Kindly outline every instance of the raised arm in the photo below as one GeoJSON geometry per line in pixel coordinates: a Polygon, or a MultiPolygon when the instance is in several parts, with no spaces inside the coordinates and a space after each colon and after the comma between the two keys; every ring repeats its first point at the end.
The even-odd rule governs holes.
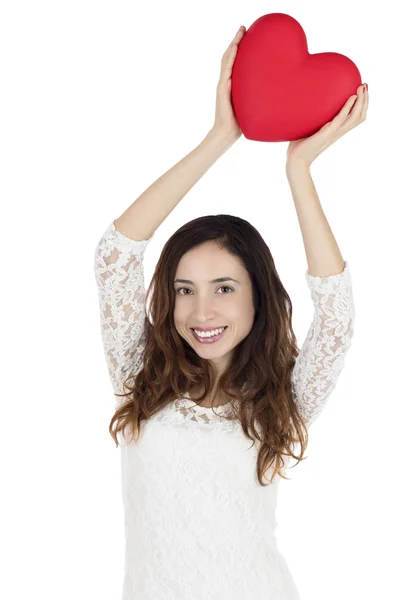
{"type": "Polygon", "coordinates": [[[145,240],[149,238],[172,211],[180,201],[219,158],[238,141],[242,134],[234,113],[231,97],[231,80],[232,70],[238,47],[244,34],[245,28],[241,27],[222,56],[220,75],[217,87],[216,99],[215,120],[213,126],[200,144],[179,162],[152,184],[115,222],[116,228],[129,238],[136,240],[145,240]]]}
{"type": "Polygon", "coordinates": [[[350,274],[348,264],[343,258],[322,208],[310,171],[310,166],[301,161],[292,159],[287,165],[286,171],[293,197],[303,239],[308,265],[306,276],[314,305],[314,316],[305,341],[297,358],[292,375],[292,388],[295,401],[309,428],[323,410],[343,368],[345,356],[349,348],[354,331],[354,307],[350,274]]]}
{"type": "MultiPolygon", "coordinates": [[[[220,79],[218,84],[215,123],[201,143],[142,193],[124,213],[108,227],[96,246],[94,268],[99,295],[101,334],[109,373],[115,393],[123,393],[123,381],[131,375],[135,376],[142,366],[144,347],[145,293],[143,266],[143,255],[146,247],[157,229],[179,202],[216,161],[240,138],[241,132],[234,116],[230,94],[230,78],[237,45],[243,35],[243,31],[237,34],[222,58],[220,79]]],[[[117,404],[124,400],[117,397],[117,404]]]]}
{"type": "Polygon", "coordinates": [[[307,270],[306,277],[314,306],[314,316],[307,335],[296,361],[292,375],[292,389],[295,401],[303,418],[309,428],[323,410],[337,382],[353,337],[355,312],[352,293],[351,278],[348,264],[345,260],[345,267],[342,273],[325,277],[313,277],[307,270]]]}
{"type": "Polygon", "coordinates": [[[202,143],[148,188],[122,215],[109,226],[99,241],[95,251],[95,275],[98,288],[102,339],[109,373],[115,393],[123,393],[122,378],[126,379],[133,369],[134,374],[140,370],[144,347],[143,337],[145,313],[145,293],[143,267],[143,252],[158,227],[183,197],[216,160],[230,147],[231,142],[214,131],[210,131],[202,143]]]}

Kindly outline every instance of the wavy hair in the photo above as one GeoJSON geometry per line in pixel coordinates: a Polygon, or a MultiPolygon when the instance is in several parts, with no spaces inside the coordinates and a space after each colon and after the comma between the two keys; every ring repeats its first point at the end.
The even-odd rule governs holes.
{"type": "Polygon", "coordinates": [[[109,426],[109,431],[118,447],[117,433],[129,428],[132,442],[136,432],[140,438],[142,421],[150,418],[193,386],[205,388],[202,396],[192,402],[202,402],[214,387],[215,373],[210,361],[200,357],[178,333],[174,323],[175,288],[174,281],[179,261],[187,251],[208,241],[213,241],[239,259],[250,275],[255,316],[251,331],[234,349],[230,365],[216,383],[215,397],[219,395],[240,399],[234,419],[239,419],[245,436],[259,445],[257,460],[257,477],[261,486],[265,486],[262,479],[269,468],[274,465],[273,479],[277,473],[287,479],[280,469],[285,465],[283,455],[290,456],[300,462],[308,445],[308,435],[306,425],[292,396],[291,375],[299,350],[292,327],[292,303],[277,273],[271,252],[259,232],[247,221],[235,216],[220,214],[197,218],[185,224],[172,235],[164,246],[146,294],[150,319],[146,313],[143,333],[144,347],[139,373],[132,373],[123,383],[126,393],[116,395],[128,399],[117,407],[109,426]],[[294,446],[300,442],[300,456],[294,455],[294,446]]]}

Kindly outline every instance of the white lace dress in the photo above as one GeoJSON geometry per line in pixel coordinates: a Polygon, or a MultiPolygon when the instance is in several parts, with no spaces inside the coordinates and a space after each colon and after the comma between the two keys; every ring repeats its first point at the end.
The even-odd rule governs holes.
{"type": "MultiPolygon", "coordinates": [[[[246,438],[238,422],[223,420],[223,414],[230,409],[228,405],[212,409],[198,406],[188,397],[180,397],[148,421],[142,422],[142,435],[139,441],[128,444],[120,436],[121,450],[122,484],[126,534],[125,571],[122,600],[297,600],[299,594],[291,573],[277,546],[275,517],[279,477],[266,487],[260,487],[256,475],[257,445],[246,438]]],[[[112,221],[98,243],[95,253],[95,273],[99,294],[101,333],[107,365],[114,392],[124,393],[122,382],[131,372],[135,374],[140,370],[144,347],[143,332],[145,309],[143,254],[150,240],[134,241],[117,231],[112,221]]],[[[292,379],[294,397],[309,427],[324,408],[341,372],[354,330],[354,310],[349,269],[346,261],[343,273],[322,278],[305,274],[314,306],[314,316],[294,368],[292,379]]],[[[124,399],[115,397],[118,403],[124,399]]]]}

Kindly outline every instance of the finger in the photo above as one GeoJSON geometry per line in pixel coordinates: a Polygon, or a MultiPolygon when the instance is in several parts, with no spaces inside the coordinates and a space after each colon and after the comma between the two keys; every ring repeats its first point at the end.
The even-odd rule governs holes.
{"type": "Polygon", "coordinates": [[[243,26],[241,26],[237,32],[232,42],[233,43],[237,43],[243,36],[245,32],[246,28],[243,26]]]}
{"type": "Polygon", "coordinates": [[[225,83],[230,79],[232,72],[233,65],[237,54],[238,47],[238,43],[234,43],[230,45],[229,50],[226,56],[224,54],[224,58],[222,62],[221,68],[220,79],[220,83],[225,83]]]}
{"type": "Polygon", "coordinates": [[[357,105],[360,106],[360,94],[350,96],[340,111],[332,121],[331,124],[334,128],[339,129],[343,124],[356,109],[357,105]]]}
{"type": "Polygon", "coordinates": [[[360,120],[364,104],[364,97],[363,86],[359,86],[357,90],[357,99],[349,115],[347,120],[350,124],[354,125],[360,120]]]}
{"type": "Polygon", "coordinates": [[[358,95],[354,95],[348,98],[348,99],[334,120],[336,119],[342,123],[344,122],[352,110],[355,106],[358,100],[358,95]]]}
{"type": "Polygon", "coordinates": [[[233,39],[231,43],[228,47],[223,56],[222,61],[228,57],[231,53],[232,48],[235,44],[239,44],[245,32],[245,28],[242,26],[238,31],[233,39]]]}
{"type": "Polygon", "coordinates": [[[362,111],[361,116],[361,120],[363,121],[366,119],[369,102],[369,93],[367,88],[364,93],[364,102],[362,111]]]}
{"type": "Polygon", "coordinates": [[[222,62],[220,76],[220,82],[224,82],[231,77],[232,69],[233,64],[236,56],[237,46],[233,45],[230,50],[230,51],[222,62]]]}

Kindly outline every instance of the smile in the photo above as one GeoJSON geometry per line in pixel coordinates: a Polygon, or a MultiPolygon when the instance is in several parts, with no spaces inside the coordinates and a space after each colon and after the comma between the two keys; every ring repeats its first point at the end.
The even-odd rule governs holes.
{"type": "Polygon", "coordinates": [[[211,344],[216,342],[220,340],[223,336],[227,327],[225,327],[223,331],[220,333],[215,335],[202,337],[198,336],[193,329],[191,329],[192,333],[192,334],[196,340],[200,343],[207,344],[211,344]]]}

